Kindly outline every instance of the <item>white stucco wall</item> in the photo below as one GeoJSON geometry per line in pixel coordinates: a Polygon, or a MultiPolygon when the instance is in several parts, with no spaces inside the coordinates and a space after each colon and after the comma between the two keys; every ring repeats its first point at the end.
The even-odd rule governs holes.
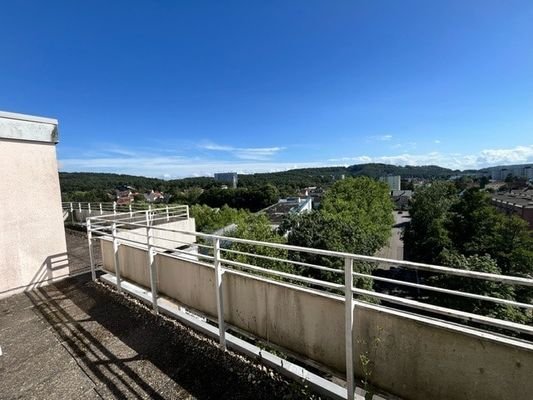
{"type": "Polygon", "coordinates": [[[57,124],[50,120],[10,114],[0,112],[0,169],[1,173],[0,210],[0,297],[4,297],[69,273],[62,213],[55,143],[57,136],[57,124]]]}

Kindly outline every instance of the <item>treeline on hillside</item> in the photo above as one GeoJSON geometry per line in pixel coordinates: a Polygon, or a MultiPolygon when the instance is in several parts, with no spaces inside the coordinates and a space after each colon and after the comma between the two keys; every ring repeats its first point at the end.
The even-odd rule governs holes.
{"type": "MultiPolygon", "coordinates": [[[[385,164],[360,164],[347,167],[336,167],[308,168],[269,173],[239,174],[239,187],[261,186],[266,184],[281,185],[292,185],[298,188],[328,184],[340,179],[342,175],[349,176],[367,176],[375,178],[386,175],[399,175],[403,177],[424,178],[447,177],[460,172],[436,166],[397,166],[385,164]]],[[[59,172],[61,187],[63,192],[98,190],[108,190],[119,185],[129,185],[142,189],[185,189],[195,187],[207,189],[219,184],[210,177],[202,177],[167,180],[138,176],[108,173],[59,172]]]]}
{"type": "MultiPolygon", "coordinates": [[[[478,189],[468,189],[460,192],[453,183],[441,181],[416,190],[410,212],[412,220],[404,234],[405,254],[409,260],[448,266],[482,272],[528,277],[533,276],[533,238],[528,230],[527,223],[514,215],[507,215],[499,212],[491,205],[489,195],[478,189]]],[[[470,278],[438,275],[424,273],[422,277],[432,284],[450,289],[521,302],[530,304],[533,300],[533,289],[524,287],[507,285],[497,282],[487,282],[470,278]]],[[[433,303],[457,309],[529,324],[533,323],[533,313],[515,307],[491,302],[448,295],[444,296],[429,291],[425,294],[433,303]]]]}
{"type": "Polygon", "coordinates": [[[354,176],[367,176],[373,178],[377,178],[388,175],[399,175],[405,178],[438,178],[449,177],[461,172],[437,166],[398,166],[386,164],[374,163],[360,164],[347,167],[328,167],[296,169],[286,171],[270,173],[259,173],[247,175],[239,175],[239,182],[246,186],[250,185],[259,184],[289,185],[298,188],[313,186],[322,186],[331,184],[340,179],[344,175],[345,177],[354,176]]]}
{"type": "Polygon", "coordinates": [[[422,178],[426,179],[439,178],[443,178],[458,174],[460,170],[453,170],[433,165],[423,166],[399,166],[377,163],[371,163],[367,164],[360,164],[351,166],[347,168],[350,174],[356,176],[367,176],[375,178],[387,175],[399,175],[403,178],[422,178]]]}
{"type": "Polygon", "coordinates": [[[73,173],[63,172],[59,172],[61,191],[67,193],[78,191],[109,191],[120,185],[130,185],[139,188],[148,188],[152,189],[168,183],[161,179],[138,176],[107,173],[91,173],[77,172],[73,173]]]}

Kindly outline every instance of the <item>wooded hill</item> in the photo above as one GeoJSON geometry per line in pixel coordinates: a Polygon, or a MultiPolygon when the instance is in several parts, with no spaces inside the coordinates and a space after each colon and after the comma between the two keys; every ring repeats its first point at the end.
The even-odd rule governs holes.
{"type": "MultiPolygon", "coordinates": [[[[311,186],[321,186],[328,185],[340,179],[342,175],[349,176],[367,176],[375,178],[385,175],[399,175],[403,178],[445,178],[461,172],[436,166],[397,166],[385,164],[359,164],[347,167],[327,167],[296,169],[280,172],[248,174],[239,175],[239,186],[245,187],[262,186],[266,184],[271,184],[283,190],[283,188],[301,188],[311,186]]],[[[107,173],[59,172],[62,193],[69,193],[77,191],[107,191],[119,185],[131,185],[140,190],[147,190],[156,189],[166,191],[182,190],[197,187],[208,189],[216,185],[212,177],[187,178],[172,180],[167,180],[138,176],[107,173]]]]}

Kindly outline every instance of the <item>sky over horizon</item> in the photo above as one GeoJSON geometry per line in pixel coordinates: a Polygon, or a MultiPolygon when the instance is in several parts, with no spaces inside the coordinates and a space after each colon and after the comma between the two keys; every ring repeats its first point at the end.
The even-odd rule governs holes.
{"type": "Polygon", "coordinates": [[[60,142],[57,147],[60,171],[111,172],[169,178],[210,175],[216,172],[267,172],[295,168],[379,162],[401,165],[438,165],[456,170],[533,162],[533,2],[529,1],[291,1],[100,1],[84,2],[24,0],[2,4],[0,55],[0,110],[53,117],[60,122],[60,142]]]}

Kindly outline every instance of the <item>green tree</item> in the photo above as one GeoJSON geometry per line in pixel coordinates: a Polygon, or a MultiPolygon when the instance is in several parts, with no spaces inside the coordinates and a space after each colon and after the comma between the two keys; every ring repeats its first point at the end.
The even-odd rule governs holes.
{"type": "Polygon", "coordinates": [[[411,222],[405,230],[404,235],[405,254],[408,259],[421,262],[434,263],[441,252],[446,248],[451,248],[452,243],[447,226],[450,219],[451,207],[460,199],[452,182],[437,181],[428,186],[417,189],[414,195],[410,210],[411,222]]]}
{"type": "MultiPolygon", "coordinates": [[[[429,298],[432,302],[442,306],[501,319],[524,323],[532,322],[531,316],[512,306],[494,303],[489,301],[473,299],[467,299],[459,296],[429,292],[429,298]]],[[[508,300],[516,300],[515,287],[497,282],[449,275],[445,276],[433,277],[428,281],[433,285],[463,292],[473,293],[508,300]]],[[[478,255],[466,256],[454,251],[444,250],[439,257],[440,263],[451,267],[465,270],[498,274],[502,273],[495,260],[488,254],[482,256],[478,255]]]]}
{"type": "MultiPolygon", "coordinates": [[[[236,242],[232,242],[229,248],[231,250],[250,254],[240,254],[229,251],[223,251],[223,257],[227,259],[256,266],[285,272],[294,273],[294,270],[291,264],[285,261],[270,260],[262,257],[270,257],[285,260],[289,259],[287,250],[267,246],[236,242]]],[[[248,214],[239,222],[235,230],[228,234],[228,236],[245,239],[273,243],[283,244],[287,242],[284,237],[279,235],[273,230],[267,217],[262,214],[248,214]]]]}
{"type": "MultiPolygon", "coordinates": [[[[374,180],[364,177],[359,177],[337,181],[328,191],[323,200],[321,210],[297,216],[293,216],[280,225],[283,232],[288,232],[288,244],[342,252],[372,255],[385,244],[389,237],[392,223],[392,203],[390,199],[387,186],[374,180]]],[[[291,252],[290,256],[292,260],[343,270],[345,261],[337,257],[321,256],[303,252],[291,252]]],[[[301,273],[311,277],[340,283],[344,282],[343,274],[321,270],[310,267],[298,267],[301,273]]],[[[373,264],[358,262],[353,267],[358,272],[370,274],[373,268],[373,264]]],[[[371,290],[372,284],[368,279],[357,279],[355,284],[371,290]]]]}
{"type": "Polygon", "coordinates": [[[196,228],[197,231],[207,233],[211,233],[217,230],[232,224],[238,224],[250,215],[249,211],[230,208],[226,204],[219,209],[217,208],[212,208],[205,205],[194,205],[190,207],[191,216],[195,218],[196,228]]]}
{"type": "MultiPolygon", "coordinates": [[[[477,189],[467,189],[460,195],[450,188],[449,183],[441,182],[417,191],[411,210],[411,223],[405,233],[406,255],[412,260],[495,274],[505,274],[529,277],[533,276],[533,239],[528,231],[527,224],[516,217],[503,214],[492,207],[489,195],[477,189]]],[[[431,277],[430,281],[445,287],[457,290],[530,303],[533,298],[533,289],[518,286],[514,287],[494,282],[453,277],[431,277]]],[[[485,301],[477,301],[453,296],[428,293],[429,297],[437,304],[520,322],[529,321],[532,313],[508,306],[504,306],[485,301]]],[[[422,274],[423,280],[428,274],[422,274]]]]}
{"type": "Polygon", "coordinates": [[[498,224],[502,216],[490,203],[490,197],[485,193],[476,188],[472,188],[464,191],[460,197],[450,208],[449,222],[447,228],[454,248],[462,254],[469,255],[490,253],[496,236],[498,224]]]}

